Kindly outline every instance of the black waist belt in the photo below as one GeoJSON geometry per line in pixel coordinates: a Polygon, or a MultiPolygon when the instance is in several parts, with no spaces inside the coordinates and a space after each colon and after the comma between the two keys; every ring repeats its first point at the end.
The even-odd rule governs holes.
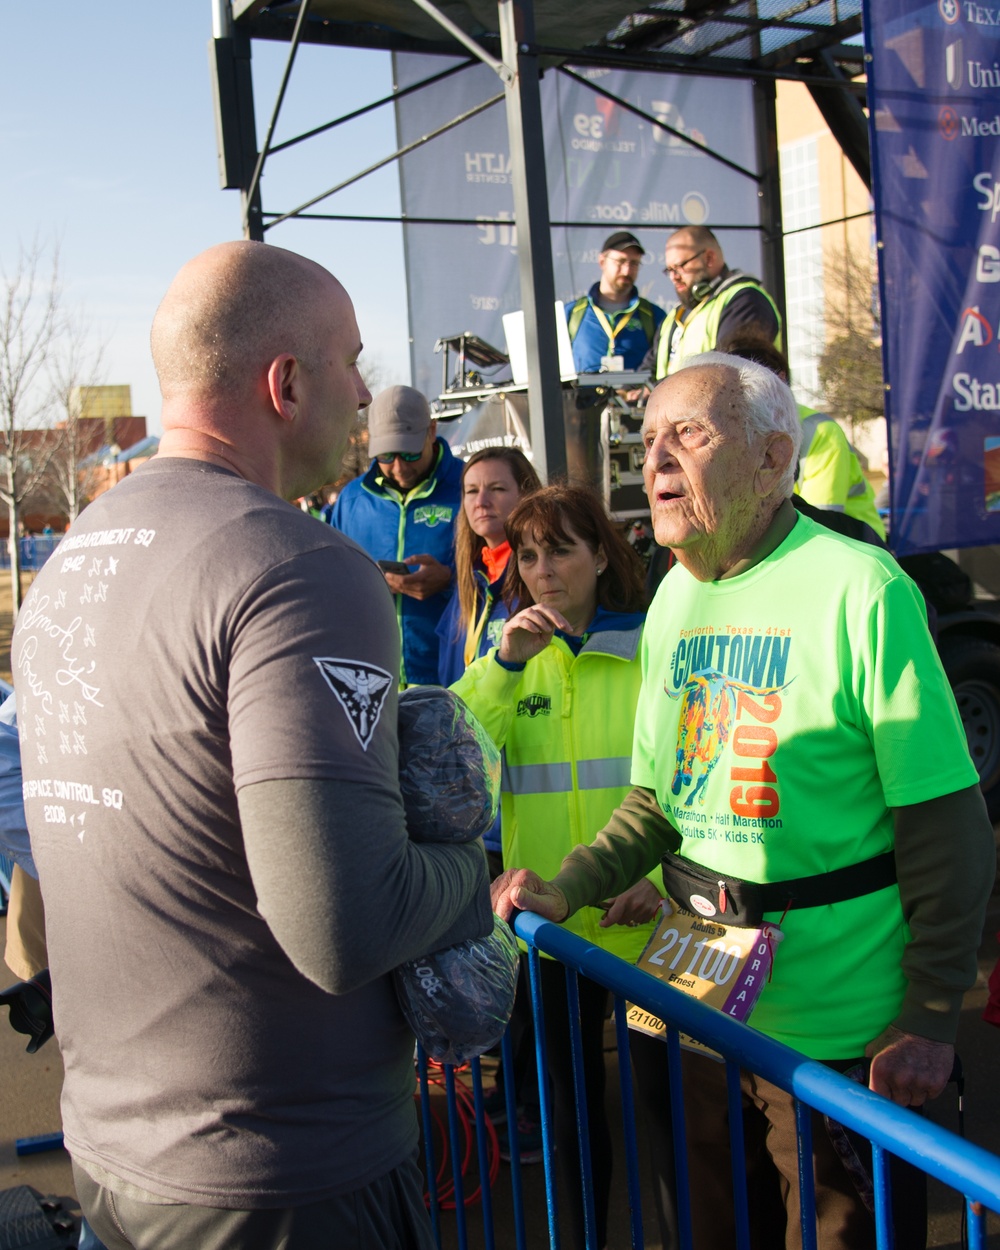
{"type": "Polygon", "coordinates": [[[717,916],[721,922],[742,926],[755,926],[761,923],[764,912],[783,912],[789,908],[817,907],[841,902],[881,890],[895,883],[897,878],[893,851],[887,851],[870,859],[825,873],[777,882],[758,883],[727,875],[673,853],[667,853],[662,860],[664,880],[668,892],[675,902],[687,910],[703,916],[717,916]]]}

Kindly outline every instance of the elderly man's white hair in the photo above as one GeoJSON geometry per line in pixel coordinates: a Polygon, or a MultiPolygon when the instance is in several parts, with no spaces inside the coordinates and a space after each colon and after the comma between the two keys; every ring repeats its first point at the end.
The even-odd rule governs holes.
{"type": "Polygon", "coordinates": [[[738,375],[740,389],[743,399],[743,414],[749,444],[757,437],[775,432],[785,433],[792,441],[794,452],[789,464],[779,483],[779,490],[786,496],[792,496],[802,436],[802,426],[796,402],[789,387],[766,366],[726,353],[711,351],[681,359],[678,370],[702,366],[722,366],[732,370],[738,375]]]}

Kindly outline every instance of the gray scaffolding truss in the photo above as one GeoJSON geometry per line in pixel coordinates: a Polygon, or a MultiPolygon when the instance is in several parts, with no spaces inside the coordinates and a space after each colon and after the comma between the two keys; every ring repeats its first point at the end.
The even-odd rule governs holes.
{"type": "MultiPolygon", "coordinates": [[[[659,0],[635,9],[633,0],[387,0],[214,0],[211,56],[221,186],[240,190],[244,236],[262,241],[270,228],[293,217],[323,217],[308,211],[347,186],[503,99],[506,107],[518,241],[519,274],[528,352],[531,439],[536,465],[543,479],[566,470],[566,453],[554,314],[555,296],[539,90],[540,72],[553,68],[571,75],[573,65],[751,79],[759,174],[741,170],[757,181],[763,244],[763,280],[783,309],[784,275],[774,98],[777,79],[799,81],[808,87],[836,139],[867,186],[871,185],[863,86],[856,81],[864,66],[863,48],[853,41],[861,32],[861,0],[659,0]],[[481,61],[497,73],[498,93],[479,106],[298,206],[265,212],[261,200],[261,176],[269,156],[399,98],[398,92],[276,145],[273,141],[282,102],[302,43],[467,57],[463,62],[406,89],[411,92],[481,61]],[[288,58],[262,145],[257,146],[250,46],[255,39],[289,43],[288,58]]],[[[619,105],[646,116],[627,101],[612,97],[619,105]]]]}

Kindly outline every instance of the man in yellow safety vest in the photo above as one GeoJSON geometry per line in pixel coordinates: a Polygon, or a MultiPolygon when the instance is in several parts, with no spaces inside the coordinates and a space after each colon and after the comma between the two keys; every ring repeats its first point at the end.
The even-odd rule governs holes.
{"type": "Polygon", "coordinates": [[[666,316],[641,367],[652,370],[652,380],[659,380],[675,370],[682,358],[713,350],[735,331],[755,326],[781,349],[782,345],[781,318],[774,300],[756,278],[727,266],[721,246],[711,230],[703,226],[691,225],[677,230],[667,240],[665,255],[665,272],[672,281],[680,303],[666,316]]]}

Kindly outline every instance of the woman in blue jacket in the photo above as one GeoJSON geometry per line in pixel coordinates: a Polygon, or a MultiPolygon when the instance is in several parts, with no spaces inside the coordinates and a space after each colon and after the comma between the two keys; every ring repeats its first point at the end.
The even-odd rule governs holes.
{"type": "Polygon", "coordinates": [[[439,639],[439,683],[448,686],[460,678],[469,664],[497,644],[508,610],[502,594],[510,552],[504,526],[507,517],[523,496],[540,488],[542,482],[523,452],[513,447],[488,447],[473,454],[464,465],[461,480],[461,508],[455,527],[455,592],[436,629],[439,639]]]}
{"type": "MultiPolygon", "coordinates": [[[[502,594],[511,552],[505,531],[505,519],[522,498],[542,486],[537,473],[522,451],[516,448],[496,446],[476,451],[464,465],[461,482],[461,508],[455,525],[455,591],[438,625],[440,685],[449,685],[461,677],[470,663],[497,644],[509,610],[502,594]]],[[[522,1162],[539,1161],[541,1140],[530,999],[523,973],[512,1020],[515,1081],[520,1111],[516,1130],[522,1162]]],[[[484,839],[492,879],[502,871],[501,841],[500,813],[484,839]]],[[[487,1110],[498,1125],[506,1117],[501,1069],[496,1087],[487,1094],[487,1110]]],[[[501,1156],[509,1159],[509,1138],[501,1139],[501,1156]]]]}

